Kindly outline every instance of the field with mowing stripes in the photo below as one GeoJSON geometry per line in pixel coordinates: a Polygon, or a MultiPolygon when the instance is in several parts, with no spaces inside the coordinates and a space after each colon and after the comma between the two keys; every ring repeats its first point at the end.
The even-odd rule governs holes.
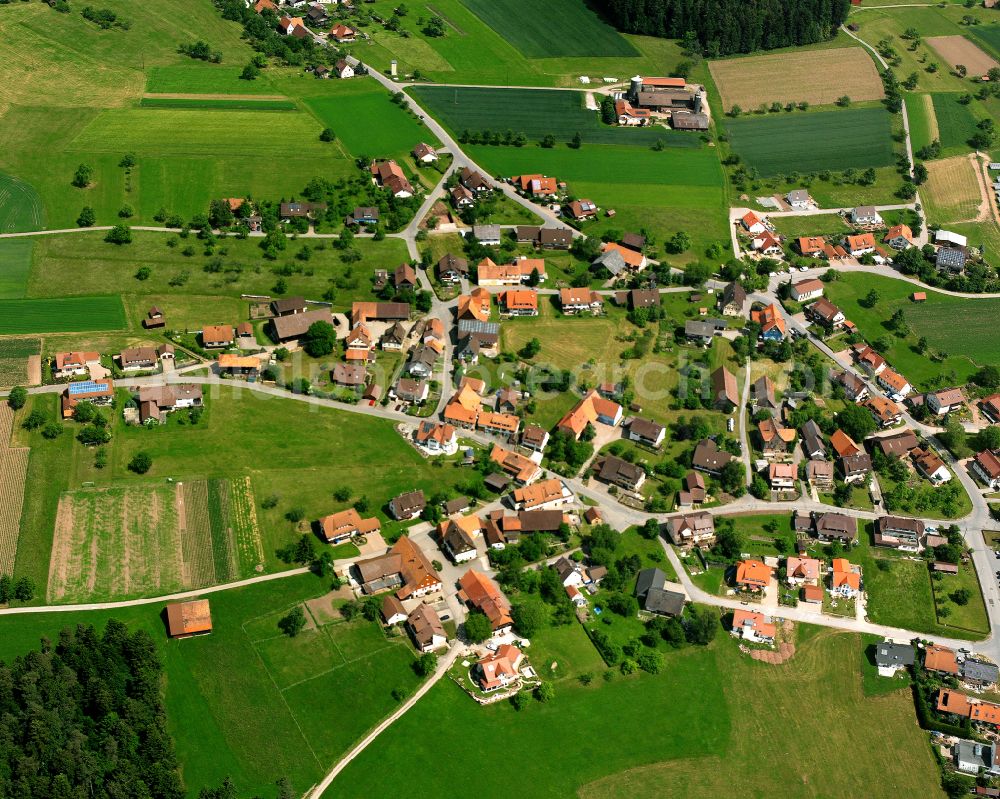
{"type": "MultiPolygon", "coordinates": [[[[23,180],[0,172],[0,233],[20,232],[40,229],[44,225],[45,217],[40,197],[32,186],[23,180]]],[[[0,270],[4,269],[0,263],[0,270]]]]}
{"type": "Polygon", "coordinates": [[[907,93],[904,97],[908,115],[913,151],[917,152],[940,136],[931,95],[907,93]]]}
{"type": "Polygon", "coordinates": [[[889,114],[881,108],[864,108],[808,113],[798,115],[788,114],[741,118],[726,121],[725,126],[730,138],[732,149],[741,156],[745,163],[756,168],[764,176],[803,172],[888,166],[894,161],[889,114]]]}
{"type": "Polygon", "coordinates": [[[735,58],[709,62],[709,69],[721,96],[723,110],[727,111],[737,104],[746,110],[754,109],[762,104],[807,102],[813,105],[828,105],[847,94],[854,101],[876,100],[884,97],[883,83],[873,60],[864,49],[859,46],[764,55],[747,58],[735,58]]]}
{"type": "Polygon", "coordinates": [[[0,335],[118,330],[126,328],[126,317],[121,297],[117,295],[103,296],[0,300],[0,335]]]}
{"type": "Polygon", "coordinates": [[[258,99],[195,98],[185,97],[159,97],[145,96],[140,102],[140,108],[161,109],[189,109],[243,111],[294,111],[298,107],[290,100],[258,99]]]}
{"type": "Polygon", "coordinates": [[[487,24],[526,56],[533,58],[548,58],[569,56],[600,57],[638,56],[638,52],[625,38],[604,22],[580,0],[552,0],[546,3],[533,5],[529,14],[520,0],[464,0],[465,4],[487,24]]]}
{"type": "Polygon", "coordinates": [[[458,136],[464,130],[477,133],[485,131],[523,133],[533,145],[547,134],[553,134],[559,142],[569,142],[578,131],[585,143],[650,145],[660,139],[667,145],[683,147],[697,147],[701,144],[697,134],[670,130],[660,126],[648,128],[624,128],[602,124],[597,112],[585,109],[583,92],[551,90],[468,88],[418,86],[413,89],[414,97],[458,136]]]}
{"type": "Polygon", "coordinates": [[[145,89],[147,93],[234,94],[242,95],[253,94],[269,95],[277,93],[272,85],[266,71],[252,81],[240,80],[241,67],[223,64],[192,63],[152,67],[145,72],[147,76],[145,89]]]}
{"type": "Polygon", "coordinates": [[[932,98],[933,106],[939,132],[939,139],[945,153],[967,152],[971,150],[968,141],[976,132],[977,119],[968,106],[958,102],[958,95],[950,93],[933,93],[932,98]]]}

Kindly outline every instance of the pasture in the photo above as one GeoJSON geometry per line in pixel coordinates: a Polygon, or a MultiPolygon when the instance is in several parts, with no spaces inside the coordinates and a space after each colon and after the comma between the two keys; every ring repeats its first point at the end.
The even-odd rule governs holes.
{"type": "Polygon", "coordinates": [[[32,262],[33,238],[11,238],[9,239],[0,239],[0,299],[14,299],[24,297],[32,262]]]}
{"type": "Polygon", "coordinates": [[[843,170],[849,167],[857,169],[888,166],[893,162],[890,115],[883,108],[860,108],[793,114],[773,114],[727,120],[725,124],[733,150],[740,155],[745,163],[756,168],[764,177],[794,172],[815,172],[823,170],[843,170]]]}
{"type": "Polygon", "coordinates": [[[229,64],[192,63],[154,66],[146,70],[146,79],[145,92],[151,94],[183,93],[192,94],[234,94],[241,95],[258,94],[263,95],[274,94],[275,90],[266,71],[252,81],[240,80],[241,66],[229,64]]]}
{"type": "Polygon", "coordinates": [[[657,676],[614,677],[607,684],[597,679],[588,687],[559,684],[556,701],[543,705],[534,703],[519,714],[505,703],[479,709],[453,685],[443,681],[380,738],[379,747],[365,751],[341,773],[325,796],[389,796],[405,790],[420,799],[443,795],[473,767],[483,791],[512,790],[529,797],[572,796],[595,799],[666,795],[705,799],[728,793],[737,778],[745,795],[811,799],[821,784],[823,797],[842,799],[870,792],[870,785],[891,786],[904,794],[940,799],[939,774],[923,734],[913,722],[912,699],[904,692],[869,700],[862,692],[860,640],[855,636],[806,628],[799,631],[796,655],[780,668],[749,660],[722,631],[708,649],[694,648],[667,655],[665,670],[657,676]],[[505,774],[488,768],[489,742],[500,736],[521,767],[505,774]],[[532,756],[548,741],[568,739],[576,729],[601,728],[600,737],[585,736],[572,746],[548,747],[545,759],[532,756]],[[463,750],[463,757],[441,762],[430,772],[421,766],[440,747],[463,750]],[[850,759],[831,758],[826,747],[801,747],[801,741],[821,739],[855,753],[850,759]],[[652,724],[605,724],[609,706],[622,718],[652,718],[652,724]],[[451,722],[430,740],[418,732],[442,717],[451,722]],[[890,751],[880,744],[887,729],[898,744],[890,751]],[[809,712],[801,712],[801,696],[809,695],[809,712]],[[388,757],[394,769],[378,767],[388,757]],[[837,721],[846,716],[854,722],[845,726],[837,721]]]}
{"type": "Polygon", "coordinates": [[[968,141],[976,132],[977,117],[973,113],[969,105],[964,105],[958,102],[958,95],[947,93],[933,93],[932,98],[935,117],[938,125],[939,140],[945,153],[967,152],[971,149],[968,141]]]}
{"type": "Polygon", "coordinates": [[[465,5],[528,58],[548,58],[572,56],[589,57],[626,57],[639,55],[633,46],[617,31],[602,20],[580,0],[553,0],[540,6],[534,6],[528,14],[524,13],[524,5],[516,0],[464,0],[465,5]]]}
{"type": "Polygon", "coordinates": [[[188,797],[195,797],[201,788],[220,785],[227,776],[233,780],[239,797],[274,795],[274,781],[287,776],[297,796],[305,793],[362,734],[398,705],[390,694],[396,688],[409,695],[420,682],[411,669],[414,656],[406,638],[386,639],[373,623],[340,621],[324,585],[312,575],[299,575],[260,585],[210,595],[213,634],[179,642],[166,639],[160,604],[93,612],[52,613],[0,618],[0,659],[7,660],[36,648],[42,635],[56,641],[60,630],[83,622],[101,627],[112,617],[149,632],[165,667],[165,701],[168,727],[175,744],[188,797]],[[293,639],[280,634],[275,622],[291,608],[305,602],[309,628],[293,639]],[[313,613],[325,607],[322,617],[313,613]]]}
{"type": "Polygon", "coordinates": [[[968,28],[969,35],[976,39],[990,51],[996,55],[1000,53],[1000,27],[994,19],[988,24],[968,28]]]}
{"type": "Polygon", "coordinates": [[[884,95],[883,85],[874,61],[861,46],[804,51],[710,61],[708,67],[722,99],[722,109],[727,111],[737,104],[747,111],[763,104],[808,102],[812,105],[829,105],[845,94],[855,102],[882,99],[884,95]]]}
{"type": "Polygon", "coordinates": [[[418,86],[413,89],[414,97],[457,135],[465,131],[480,133],[484,131],[523,133],[533,144],[550,133],[562,144],[569,141],[579,132],[584,143],[650,145],[661,139],[665,145],[681,147],[700,147],[700,141],[696,133],[670,130],[662,126],[643,128],[625,128],[603,125],[597,112],[585,109],[584,92],[470,87],[463,88],[453,87],[418,86]]]}
{"type": "Polygon", "coordinates": [[[984,199],[988,202],[988,198],[983,198],[976,172],[979,162],[970,155],[960,155],[945,159],[927,162],[928,178],[922,189],[921,196],[925,203],[928,219],[933,223],[940,225],[958,222],[974,221],[978,218],[981,205],[984,199]]]}
{"type": "Polygon", "coordinates": [[[125,313],[120,296],[116,295],[99,296],[61,297],[40,299],[10,299],[0,300],[0,335],[11,335],[68,332],[83,332],[124,329],[127,325],[125,313]]]}
{"type": "Polygon", "coordinates": [[[11,386],[25,383],[27,379],[27,369],[26,364],[28,356],[40,354],[41,350],[41,340],[36,338],[21,338],[5,337],[0,339],[0,386],[11,386]]]}
{"type": "Polygon", "coordinates": [[[167,110],[171,109],[237,111],[294,111],[298,108],[293,101],[281,99],[231,98],[213,97],[209,98],[189,97],[155,96],[145,95],[139,103],[140,108],[167,110]]]}
{"type": "Polygon", "coordinates": [[[959,35],[929,37],[926,41],[950,67],[954,68],[958,65],[965,65],[970,76],[983,76],[992,68],[999,66],[996,60],[990,56],[968,39],[959,35]]]}
{"type": "Polygon", "coordinates": [[[902,309],[913,334],[905,340],[890,336],[893,345],[884,355],[888,361],[917,387],[932,388],[938,375],[955,372],[957,382],[964,382],[979,366],[997,362],[1000,357],[1000,344],[993,332],[994,322],[1000,312],[1000,299],[985,298],[962,299],[930,291],[924,303],[913,303],[908,299],[914,290],[912,284],[875,275],[858,273],[852,275],[850,281],[838,281],[826,285],[826,292],[831,301],[840,306],[869,341],[887,334],[885,325],[895,310],[902,309]],[[918,355],[912,347],[920,336],[926,337],[931,348],[948,354],[942,362],[933,361],[925,355],[918,355]],[[881,296],[875,308],[867,308],[860,303],[873,288],[881,296]],[[963,325],[954,325],[954,319],[963,319],[963,325]]]}
{"type": "MultiPolygon", "coordinates": [[[[24,232],[43,228],[45,216],[41,201],[35,189],[29,184],[11,175],[0,173],[0,233],[24,232]]],[[[6,256],[0,254],[0,267],[5,273],[8,269],[4,264],[6,256]]]]}

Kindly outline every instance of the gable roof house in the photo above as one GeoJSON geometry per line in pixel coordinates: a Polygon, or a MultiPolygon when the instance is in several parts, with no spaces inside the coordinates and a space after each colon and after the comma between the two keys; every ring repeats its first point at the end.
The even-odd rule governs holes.
{"type": "Polygon", "coordinates": [[[845,396],[851,401],[857,403],[861,403],[871,395],[865,382],[861,378],[849,371],[845,370],[832,375],[833,381],[841,385],[844,390],[845,396]]]}
{"type": "Polygon", "coordinates": [[[513,626],[510,603],[495,581],[485,574],[470,568],[458,581],[459,589],[457,596],[459,600],[469,607],[483,612],[489,620],[494,634],[502,633],[510,630],[513,626]]]}
{"type": "Polygon", "coordinates": [[[665,426],[655,422],[637,417],[634,417],[626,422],[627,432],[627,438],[633,441],[637,441],[651,447],[659,447],[662,443],[664,439],[666,430],[665,426]]]}
{"type": "Polygon", "coordinates": [[[832,488],[834,483],[834,464],[828,461],[813,459],[807,462],[806,467],[806,477],[810,484],[816,487],[817,489],[828,490],[832,488]]]}
{"type": "Polygon", "coordinates": [[[740,401],[739,393],[736,378],[725,366],[720,366],[711,375],[713,406],[718,409],[727,412],[737,407],[740,401]]]}
{"type": "Polygon", "coordinates": [[[861,592],[861,578],[860,567],[853,564],[845,558],[834,558],[831,563],[831,592],[849,599],[861,592]]]}
{"type": "Polygon", "coordinates": [[[836,540],[845,545],[853,545],[857,540],[857,522],[854,518],[841,513],[831,512],[819,514],[815,519],[815,530],[817,538],[822,541],[827,542],[836,540]]]}
{"type": "Polygon", "coordinates": [[[852,346],[852,355],[856,363],[868,374],[875,377],[887,368],[887,364],[884,358],[873,348],[866,344],[860,343],[852,346]]]}
{"type": "Polygon", "coordinates": [[[362,518],[355,508],[348,509],[323,517],[318,522],[319,532],[328,543],[336,545],[348,541],[355,535],[367,535],[380,532],[381,528],[380,523],[377,517],[362,518]]]}
{"type": "Polygon", "coordinates": [[[848,483],[861,482],[865,481],[872,470],[872,462],[870,456],[864,452],[844,456],[840,458],[839,465],[843,476],[844,482],[848,483]]]}
{"type": "Polygon", "coordinates": [[[201,336],[202,340],[202,346],[207,349],[222,348],[232,346],[235,340],[235,331],[232,325],[203,325],[201,336]]]}
{"type": "Polygon", "coordinates": [[[459,181],[462,186],[477,194],[490,191],[492,189],[492,185],[488,179],[481,173],[468,167],[464,167],[459,174],[459,181]]]}
{"type": "Polygon", "coordinates": [[[513,498],[516,510],[538,510],[558,508],[564,505],[573,499],[573,492],[558,478],[550,478],[530,485],[518,488],[513,492],[513,498]]]}
{"type": "Polygon", "coordinates": [[[414,193],[413,187],[406,177],[401,167],[392,159],[372,161],[370,170],[376,185],[388,190],[392,195],[398,198],[405,198],[412,197],[414,193]]]}
{"type": "Polygon", "coordinates": [[[921,520],[912,518],[892,516],[883,516],[876,520],[873,542],[875,545],[909,552],[919,552],[921,548],[921,543],[925,530],[925,525],[921,520]]]}
{"type": "Polygon", "coordinates": [[[523,661],[523,653],[517,647],[507,644],[502,644],[496,651],[477,662],[474,671],[483,692],[489,692],[502,689],[516,682],[519,678],[520,668],[523,661]]]}
{"type": "Polygon", "coordinates": [[[443,283],[450,284],[459,283],[463,278],[467,278],[469,273],[468,261],[464,258],[448,253],[441,258],[437,263],[437,272],[439,280],[443,283]]]}
{"type": "Polygon", "coordinates": [[[893,401],[885,397],[874,395],[864,403],[864,407],[867,408],[875,420],[882,427],[890,427],[899,423],[902,419],[902,409],[893,401]]]}
{"type": "Polygon", "coordinates": [[[829,329],[836,329],[843,325],[846,318],[843,312],[835,305],[824,297],[821,297],[814,302],[806,307],[806,316],[829,329]]]}
{"type": "Polygon", "coordinates": [[[726,285],[720,294],[718,305],[719,309],[724,315],[731,316],[745,316],[748,297],[745,288],[740,284],[734,281],[726,285]]]}
{"type": "Polygon", "coordinates": [[[548,444],[550,438],[549,433],[538,425],[529,424],[524,427],[522,431],[521,442],[522,446],[537,452],[542,452],[548,444]]]}
{"type": "Polygon", "coordinates": [[[438,161],[438,155],[435,149],[431,146],[423,142],[419,142],[412,150],[412,155],[416,161],[427,164],[438,161]]]}
{"type": "Polygon", "coordinates": [[[596,389],[591,389],[558,423],[556,429],[570,433],[578,441],[588,424],[596,422],[612,426],[616,426],[621,422],[623,410],[618,403],[600,396],[596,389]]]}
{"type": "Polygon", "coordinates": [[[88,374],[89,364],[96,364],[100,362],[100,353],[95,351],[86,352],[60,352],[55,354],[52,369],[53,377],[59,379],[67,377],[88,374]]]}
{"type": "Polygon", "coordinates": [[[773,643],[777,634],[777,627],[770,618],[761,613],[740,608],[733,611],[731,634],[737,637],[757,643],[773,643]]]}
{"type": "Polygon", "coordinates": [[[559,296],[560,305],[563,313],[569,315],[586,312],[597,314],[603,311],[604,305],[603,297],[595,291],[585,288],[561,288],[559,296]]]}
{"type": "Polygon", "coordinates": [[[404,535],[385,554],[357,562],[355,566],[359,575],[362,591],[366,594],[373,594],[388,590],[395,590],[397,598],[404,600],[411,598],[419,598],[442,589],[442,584],[439,576],[423,552],[409,537],[404,535]]]}
{"type": "Polygon", "coordinates": [[[919,440],[912,430],[906,430],[893,435],[876,437],[874,440],[875,444],[884,455],[900,458],[907,456],[910,452],[919,447],[919,440]]]}
{"type": "Polygon", "coordinates": [[[595,476],[603,482],[615,485],[633,492],[638,491],[645,480],[646,474],[642,467],[624,460],[612,455],[606,455],[594,459],[593,468],[595,476]]]}
{"type": "Polygon", "coordinates": [[[398,495],[391,500],[389,504],[389,510],[394,519],[400,521],[404,521],[414,519],[419,516],[426,506],[426,500],[422,490],[417,490],[398,495]]]}
{"type": "Polygon", "coordinates": [[[400,377],[392,391],[395,396],[401,401],[409,403],[420,403],[426,400],[429,392],[429,388],[426,381],[400,377]]]}
{"type": "Polygon", "coordinates": [[[823,296],[824,288],[823,282],[814,278],[800,281],[794,284],[790,287],[790,298],[797,302],[806,302],[823,296]]]}
{"type": "Polygon", "coordinates": [[[718,476],[729,462],[733,460],[733,456],[728,452],[719,448],[717,443],[712,439],[704,439],[696,445],[692,458],[692,466],[696,469],[714,476],[718,476]]]}
{"type": "Polygon", "coordinates": [[[803,452],[811,459],[823,459],[826,455],[826,449],[823,439],[822,432],[815,420],[809,419],[803,425],[801,429],[803,452]]]}
{"type": "Polygon", "coordinates": [[[630,272],[639,272],[646,268],[648,261],[645,255],[630,248],[622,245],[616,242],[607,242],[602,245],[602,253],[606,254],[612,252],[618,253],[625,264],[625,269],[630,272]]]}
{"type": "Polygon", "coordinates": [[[296,341],[304,336],[308,331],[311,325],[318,322],[323,322],[335,326],[334,320],[331,311],[326,308],[272,318],[270,322],[273,334],[278,342],[285,343],[296,341]]]}
{"type": "Polygon", "coordinates": [[[768,467],[768,478],[771,489],[777,491],[785,491],[794,489],[797,475],[797,471],[795,465],[790,463],[771,463],[768,467]]]}
{"type": "Polygon", "coordinates": [[[949,388],[931,392],[926,395],[926,403],[929,409],[937,415],[944,415],[963,406],[966,400],[963,391],[959,388],[949,388]]]}
{"type": "Polygon", "coordinates": [[[751,210],[740,218],[740,223],[746,232],[752,234],[757,234],[765,232],[768,228],[764,220],[759,217],[751,210]]]}
{"type": "Polygon", "coordinates": [[[750,396],[751,402],[755,410],[760,409],[777,410],[779,407],[775,395],[775,386],[773,382],[766,374],[759,378],[751,385],[750,396]]]}
{"type": "Polygon", "coordinates": [[[415,434],[415,440],[429,452],[434,453],[454,454],[457,450],[457,431],[455,427],[446,423],[436,423],[425,419],[420,423],[415,434]]]}
{"type": "Polygon", "coordinates": [[[532,289],[509,289],[499,295],[501,313],[512,316],[538,316],[538,293],[532,289]]]}
{"type": "Polygon", "coordinates": [[[876,243],[873,234],[869,233],[865,233],[858,235],[847,235],[844,240],[844,245],[853,257],[860,257],[866,254],[875,252],[876,248],[876,243]]]}
{"type": "Polygon", "coordinates": [[[853,208],[850,214],[851,222],[857,226],[879,226],[883,224],[882,218],[874,206],[868,205],[853,208]]]}
{"type": "Polygon", "coordinates": [[[596,216],[598,209],[597,205],[588,199],[572,200],[564,209],[571,217],[577,220],[582,220],[596,216]]]}
{"type": "Polygon", "coordinates": [[[425,653],[431,652],[444,646],[447,642],[447,636],[437,612],[428,605],[421,603],[410,613],[406,620],[408,629],[418,650],[425,653]]]}
{"type": "Polygon", "coordinates": [[[383,599],[380,612],[384,623],[388,626],[393,626],[407,620],[407,614],[403,605],[396,597],[391,594],[386,594],[383,599]]]}
{"type": "Polygon", "coordinates": [[[482,527],[479,517],[471,515],[441,522],[438,527],[438,533],[442,546],[456,564],[472,560],[478,557],[474,537],[479,534],[482,527]]]}
{"type": "Polygon", "coordinates": [[[180,639],[212,633],[212,622],[210,610],[210,603],[208,599],[197,599],[188,601],[175,603],[165,606],[169,638],[180,639]]]}
{"type": "Polygon", "coordinates": [[[906,378],[888,366],[876,376],[876,381],[879,386],[890,395],[892,399],[898,401],[903,399],[912,391],[912,387],[906,379],[906,378]]]}
{"type": "Polygon", "coordinates": [[[914,244],[913,232],[907,224],[898,224],[889,228],[882,241],[894,249],[899,250],[904,250],[914,244]]]}
{"type": "Polygon", "coordinates": [[[542,473],[541,468],[533,461],[518,453],[507,450],[499,445],[494,445],[490,454],[490,460],[495,463],[505,472],[521,484],[528,484],[538,479],[542,473]]]}
{"type": "Polygon", "coordinates": [[[801,585],[807,583],[816,583],[820,576],[820,562],[817,558],[789,556],[786,560],[786,579],[789,585],[801,585]]]}
{"type": "Polygon", "coordinates": [[[751,320],[761,326],[761,336],[764,340],[777,341],[783,340],[787,332],[786,322],[777,306],[773,303],[763,308],[751,311],[751,320]]]}
{"type": "Polygon", "coordinates": [[[951,474],[944,462],[937,453],[929,449],[917,448],[912,451],[910,455],[918,472],[928,479],[933,485],[940,485],[951,480],[951,474]]]}
{"type": "Polygon", "coordinates": [[[109,405],[113,403],[114,397],[114,388],[112,380],[106,379],[80,381],[71,383],[66,386],[61,398],[62,415],[64,419],[73,417],[77,403],[87,401],[97,405],[109,405]]]}
{"type": "Polygon", "coordinates": [[[748,591],[765,591],[773,576],[773,569],[758,560],[748,559],[739,561],[737,565],[735,581],[738,588],[748,591]]]}
{"type": "Polygon", "coordinates": [[[681,547],[688,547],[695,546],[707,548],[713,545],[715,541],[715,529],[714,518],[710,513],[700,512],[671,517],[667,521],[667,529],[674,544],[681,547]]]}
{"type": "Polygon", "coordinates": [[[641,609],[646,612],[660,615],[677,617],[682,615],[687,598],[685,594],[680,592],[666,589],[666,576],[659,568],[649,568],[640,571],[637,576],[634,595],[639,602],[641,609]]]}
{"type": "Polygon", "coordinates": [[[971,469],[975,475],[981,480],[993,491],[1000,490],[1000,458],[996,452],[989,450],[983,450],[975,455],[970,464],[971,469]]]}
{"type": "Polygon", "coordinates": [[[909,643],[901,643],[885,640],[876,646],[875,660],[879,675],[892,677],[897,671],[914,665],[915,655],[913,646],[909,643]]]}

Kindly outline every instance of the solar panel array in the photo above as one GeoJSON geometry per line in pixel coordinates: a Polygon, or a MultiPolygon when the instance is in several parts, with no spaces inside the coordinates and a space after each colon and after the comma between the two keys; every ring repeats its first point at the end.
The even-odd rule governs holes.
{"type": "Polygon", "coordinates": [[[104,392],[109,388],[108,384],[103,382],[87,381],[69,383],[68,392],[70,396],[81,394],[104,392]]]}

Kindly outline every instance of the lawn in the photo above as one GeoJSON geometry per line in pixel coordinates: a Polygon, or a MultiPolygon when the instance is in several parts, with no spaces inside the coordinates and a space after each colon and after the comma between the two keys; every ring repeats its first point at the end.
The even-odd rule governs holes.
{"type": "Polygon", "coordinates": [[[850,233],[852,229],[839,214],[832,213],[819,215],[779,217],[772,217],[771,220],[778,232],[790,239],[807,236],[842,236],[850,233]]]}
{"type": "Polygon", "coordinates": [[[937,770],[923,735],[913,722],[912,701],[904,693],[870,700],[863,696],[860,674],[861,649],[858,636],[821,632],[800,643],[794,659],[780,668],[761,664],[740,654],[735,643],[721,636],[708,650],[688,649],[667,656],[667,666],[660,675],[597,681],[587,688],[558,683],[554,700],[546,705],[533,704],[520,713],[504,704],[480,710],[452,684],[441,683],[343,772],[326,795],[342,797],[385,796],[406,792],[417,797],[438,797],[472,771],[483,791],[512,790],[526,797],[629,797],[667,795],[698,799],[726,795],[738,780],[742,795],[845,798],[871,793],[871,785],[883,786],[885,795],[940,796],[937,770]],[[513,771],[489,769],[489,741],[500,738],[519,767],[513,771]],[[428,771],[421,765],[441,749],[464,753],[428,771]],[[801,746],[809,740],[826,740],[838,751],[852,751],[851,758],[830,758],[828,746],[801,746]],[[600,729],[600,735],[576,735],[573,745],[551,747],[543,742],[568,739],[582,729],[600,729]],[[647,719],[643,723],[608,723],[608,709],[619,719],[647,719]],[[890,750],[880,744],[889,733],[897,744],[890,750]],[[418,733],[432,723],[436,732],[432,739],[418,733]],[[809,696],[807,712],[802,709],[802,696],[809,696]],[[544,746],[546,758],[535,756],[544,746]],[[392,761],[392,770],[378,766],[392,761]]]}
{"type": "Polygon", "coordinates": [[[29,238],[0,239],[0,299],[15,299],[24,297],[32,260],[33,240],[29,238]]]}
{"type": "Polygon", "coordinates": [[[981,364],[994,363],[1000,358],[1000,347],[993,333],[993,321],[1000,312],[1000,299],[963,299],[928,291],[926,303],[914,304],[909,299],[914,287],[904,282],[874,275],[857,273],[849,279],[826,284],[826,292],[831,301],[837,303],[870,341],[886,335],[893,343],[885,355],[888,361],[914,384],[924,388],[933,386],[939,375],[955,372],[957,381],[964,382],[981,364]],[[890,335],[884,325],[896,309],[903,309],[907,322],[914,332],[907,340],[901,340],[890,335]],[[943,362],[936,362],[910,348],[920,336],[926,337],[932,349],[948,353],[943,362]],[[858,301],[864,299],[871,289],[877,291],[880,298],[876,307],[866,308],[858,301]],[[956,318],[964,319],[962,325],[950,324],[956,318]]]}
{"type": "Polygon", "coordinates": [[[696,133],[669,130],[664,127],[632,128],[604,125],[600,120],[598,112],[585,109],[583,91],[462,87],[415,86],[411,91],[417,101],[436,116],[458,136],[464,131],[479,133],[486,131],[523,133],[533,145],[549,133],[562,143],[568,142],[579,132],[584,143],[651,145],[657,141],[676,147],[697,147],[701,144],[696,133]]]}
{"type": "Polygon", "coordinates": [[[936,610],[940,624],[972,633],[977,637],[982,634],[988,633],[990,626],[974,563],[960,565],[958,575],[941,575],[937,577],[932,576],[931,582],[936,610]],[[965,606],[957,603],[951,598],[954,591],[965,589],[971,592],[972,597],[965,606]]]}
{"type": "Polygon", "coordinates": [[[120,295],[106,295],[35,299],[0,299],[0,335],[35,333],[80,332],[123,329],[127,326],[126,318],[120,295]]]}
{"type": "Polygon", "coordinates": [[[910,130],[912,146],[915,152],[920,150],[939,137],[936,116],[931,95],[907,93],[904,97],[910,130]]]}
{"type": "Polygon", "coordinates": [[[811,172],[887,166],[893,162],[893,146],[891,138],[891,116],[883,108],[858,108],[800,114],[768,115],[727,120],[725,124],[734,151],[739,154],[747,165],[754,167],[765,177],[793,172],[811,172]]]}
{"type": "Polygon", "coordinates": [[[464,0],[465,5],[528,58],[550,58],[568,56],[599,57],[626,57],[639,55],[633,46],[580,0],[557,0],[532,9],[532,13],[524,14],[524,6],[516,0],[464,0]]]}
{"type": "Polygon", "coordinates": [[[211,635],[182,641],[166,641],[160,604],[90,613],[56,613],[0,618],[0,658],[7,659],[35,648],[43,635],[54,641],[64,626],[85,623],[101,624],[113,617],[150,633],[165,664],[167,721],[177,749],[188,794],[193,798],[202,787],[218,786],[227,775],[233,779],[240,797],[273,794],[273,782],[287,775],[297,794],[305,792],[355,740],[396,705],[390,693],[397,687],[409,694],[419,682],[410,667],[413,650],[404,638],[389,642],[370,622],[332,622],[289,639],[279,634],[275,622],[289,607],[322,594],[323,584],[308,574],[210,596],[214,630],[211,635]]]}

